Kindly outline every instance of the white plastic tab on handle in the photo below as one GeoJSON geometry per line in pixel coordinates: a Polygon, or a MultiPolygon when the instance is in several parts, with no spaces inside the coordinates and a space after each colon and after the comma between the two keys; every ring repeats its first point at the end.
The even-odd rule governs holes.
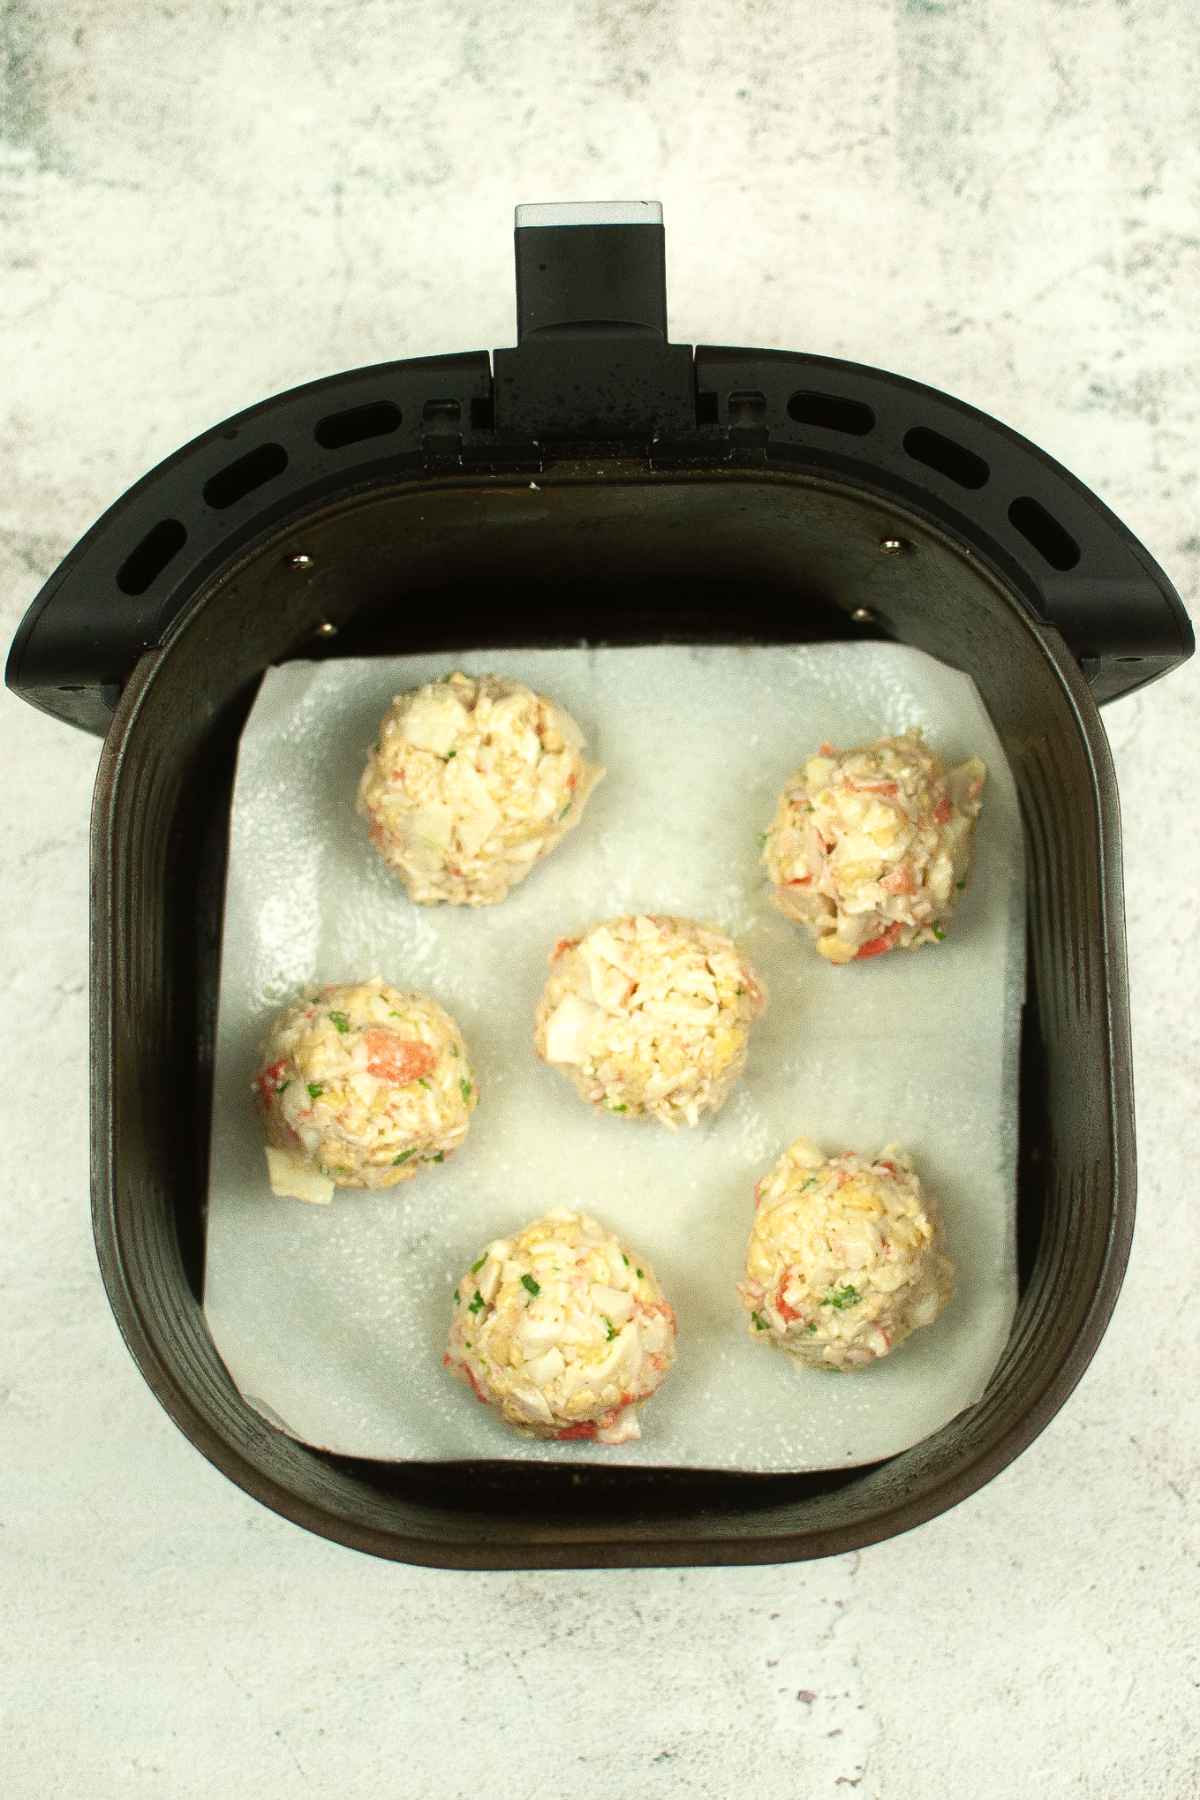
{"type": "Polygon", "coordinates": [[[584,226],[640,224],[659,225],[663,224],[663,212],[660,202],[592,202],[521,204],[515,208],[515,229],[557,226],[584,226]]]}

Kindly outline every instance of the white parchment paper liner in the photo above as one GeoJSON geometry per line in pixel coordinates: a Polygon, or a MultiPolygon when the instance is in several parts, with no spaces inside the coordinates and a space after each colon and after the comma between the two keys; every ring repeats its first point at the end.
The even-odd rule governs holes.
{"type": "Polygon", "coordinates": [[[215,1083],[204,1308],[218,1349],[245,1399],[274,1424],[319,1447],[392,1460],[504,1457],[793,1472],[863,1463],[911,1447],[979,1398],[1007,1338],[1015,1302],[1017,1055],[1024,976],[1023,852],[1016,794],[996,736],[970,679],[907,647],[866,643],[783,648],[676,647],[484,653],[290,664],[268,673],[242,738],[233,803],[215,1083]],[[483,910],[414,907],[371,849],[352,803],[366,751],[391,695],[456,667],[513,675],[554,696],[575,715],[608,773],[580,829],[501,906],[483,910]],[[485,1243],[557,1204],[589,1209],[653,1262],[680,1319],[679,1362],[643,1415],[643,1440],[617,1448],[528,1442],[514,1435],[441,1368],[452,1284],[485,1243]],[[390,1194],[342,1193],[325,1209],[271,1196],[249,1086],[266,1017],[306,982],[375,975],[435,995],[462,1023],[477,1071],[481,1101],[463,1151],[390,1194]],[[846,747],[918,723],[948,761],[979,753],[989,767],[973,875],[945,945],[831,969],[768,903],[758,846],[784,778],[825,738],[846,747]],[[831,1150],[903,1144],[942,1200],[959,1289],[944,1317],[871,1370],[847,1376],[806,1371],[749,1339],[736,1295],[758,1174],[801,1132],[831,1150]],[[740,1090],[715,1120],[681,1133],[591,1112],[531,1050],[532,1015],[553,941],[603,917],[637,909],[680,913],[723,926],[746,948],[771,994],[740,1090]]]}

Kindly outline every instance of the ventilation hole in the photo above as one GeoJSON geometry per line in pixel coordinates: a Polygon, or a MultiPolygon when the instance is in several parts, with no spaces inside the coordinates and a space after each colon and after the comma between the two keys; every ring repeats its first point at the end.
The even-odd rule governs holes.
{"type": "Polygon", "coordinates": [[[929,428],[917,427],[908,431],[903,440],[903,447],[909,456],[967,489],[980,489],[987,483],[990,475],[989,466],[983,459],[956,442],[929,428]]]}
{"type": "Polygon", "coordinates": [[[799,391],[790,397],[787,408],[789,417],[799,423],[857,436],[866,436],[875,426],[875,415],[871,407],[864,403],[839,396],[810,391],[799,391]]]}
{"type": "Polygon", "coordinates": [[[470,402],[469,414],[471,427],[477,430],[492,430],[494,426],[494,405],[492,397],[488,396],[473,398],[470,402]]]}
{"type": "Polygon", "coordinates": [[[165,519],[156,524],[119,567],[115,579],[120,590],[127,595],[136,596],[143,594],[161,574],[187,540],[187,530],[177,519],[165,519]]]}
{"type": "Polygon", "coordinates": [[[719,419],[718,402],[718,394],[714,391],[698,391],[696,398],[696,416],[698,425],[716,425],[719,419]]]}
{"type": "Polygon", "coordinates": [[[1008,516],[1013,526],[1053,569],[1064,572],[1075,567],[1080,559],[1081,552],[1077,543],[1057,520],[1052,517],[1038,501],[1027,495],[1016,499],[1009,505],[1008,516]]]}
{"type": "Polygon", "coordinates": [[[422,422],[427,425],[442,426],[458,425],[461,417],[461,406],[458,400],[432,399],[425,402],[422,409],[422,422]]]}
{"type": "Polygon", "coordinates": [[[288,466],[288,454],[280,444],[268,443],[258,447],[210,478],[203,488],[203,497],[207,505],[216,510],[222,510],[234,504],[283,472],[288,466]]]}
{"type": "Polygon", "coordinates": [[[759,391],[735,391],[728,395],[728,413],[730,426],[734,428],[755,425],[765,417],[767,406],[765,395],[759,391]]]}
{"type": "Polygon", "coordinates": [[[390,434],[398,429],[402,421],[401,410],[391,402],[381,401],[361,405],[338,412],[320,420],[314,430],[314,437],[320,446],[327,449],[338,449],[373,438],[390,434]]]}

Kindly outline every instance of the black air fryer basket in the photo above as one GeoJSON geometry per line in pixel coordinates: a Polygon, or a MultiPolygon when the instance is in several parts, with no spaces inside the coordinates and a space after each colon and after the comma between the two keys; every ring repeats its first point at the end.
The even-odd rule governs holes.
{"type": "Polygon", "coordinates": [[[44,711],[105,736],[92,825],[92,1185],[98,1256],[113,1309],[136,1362],[171,1416],[210,1461],[264,1503],[315,1532],[382,1556],[458,1568],[787,1561],[861,1547],[935,1516],[985,1483],[1034,1439],[1071,1392],[1103,1334],[1124,1272],[1134,1217],[1134,1142],[1117,794],[1098,707],[1173,669],[1194,647],[1180,598],[1144,548],[1089,491],[1029,442],[949,396],[877,369],[807,354],[667,343],[663,230],[656,206],[521,208],[517,224],[518,347],[378,365],[311,383],[232,417],[181,449],[116,502],[70,554],[30,607],[8,659],[7,684],[44,711]],[[201,1307],[211,1085],[227,827],[238,736],[265,668],[291,658],[590,642],[855,640],[866,635],[915,645],[974,677],[1006,749],[1023,805],[1030,882],[1028,990],[1021,1049],[1018,1308],[1008,1346],[981,1402],[904,1454],[867,1468],[794,1476],[526,1463],[387,1464],[322,1453],[277,1432],[242,1401],[211,1344],[201,1307]]]}

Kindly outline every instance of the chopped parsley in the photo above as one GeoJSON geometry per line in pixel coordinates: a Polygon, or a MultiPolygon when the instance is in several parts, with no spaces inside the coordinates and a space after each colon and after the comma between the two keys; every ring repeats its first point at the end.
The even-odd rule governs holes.
{"type": "Polygon", "coordinates": [[[636,1269],[636,1275],[638,1279],[644,1279],[644,1273],[641,1267],[636,1269]]]}
{"type": "Polygon", "coordinates": [[[445,761],[452,760],[457,755],[457,751],[452,749],[445,757],[445,761]]]}
{"type": "Polygon", "coordinates": [[[413,1158],[417,1153],[415,1149],[411,1149],[396,1156],[393,1160],[392,1166],[401,1166],[413,1158]]]}
{"type": "Polygon", "coordinates": [[[443,1163],[445,1159],[445,1153],[440,1151],[434,1155],[424,1160],[437,1164],[443,1163]]]}
{"type": "Polygon", "coordinates": [[[831,1291],[821,1303],[824,1306],[830,1306],[837,1310],[843,1310],[856,1304],[860,1301],[861,1297],[857,1289],[851,1285],[846,1285],[838,1289],[831,1291]]]}
{"type": "Polygon", "coordinates": [[[626,1103],[605,1103],[608,1111],[619,1114],[627,1112],[628,1108],[626,1103]]]}
{"type": "Polygon", "coordinates": [[[460,1080],[460,1089],[464,1103],[468,1102],[473,1091],[471,1082],[465,1078],[460,1080]]]}
{"type": "Polygon", "coordinates": [[[459,1293],[457,1287],[453,1293],[453,1299],[455,1304],[459,1304],[459,1293]]]}
{"type": "Polygon", "coordinates": [[[769,1328],[767,1323],[762,1317],[758,1311],[753,1311],[751,1315],[756,1330],[763,1331],[769,1328]]]}
{"type": "Polygon", "coordinates": [[[402,1017],[402,1014],[398,1011],[394,1009],[389,1009],[388,1016],[397,1018],[402,1017]]]}
{"type": "Polygon", "coordinates": [[[934,938],[938,941],[943,941],[946,935],[944,931],[938,925],[934,924],[932,928],[934,938]]]}
{"type": "Polygon", "coordinates": [[[816,1322],[813,1322],[808,1325],[807,1330],[810,1335],[817,1333],[817,1326],[816,1322]]]}
{"type": "Polygon", "coordinates": [[[337,1010],[331,1010],[328,1016],[340,1035],[348,1032],[350,1028],[350,1022],[345,1012],[337,1010]]]}
{"type": "Polygon", "coordinates": [[[481,1294],[477,1288],[474,1296],[468,1307],[468,1311],[473,1314],[476,1314],[483,1310],[485,1303],[481,1294]]]}
{"type": "Polygon", "coordinates": [[[961,891],[965,889],[966,883],[965,879],[956,882],[955,886],[958,891],[961,891]]]}
{"type": "Polygon", "coordinates": [[[741,997],[745,994],[746,990],[743,986],[738,986],[735,991],[735,997],[741,997]]]}
{"type": "Polygon", "coordinates": [[[482,1268],[486,1260],[486,1251],[476,1262],[471,1265],[470,1273],[475,1274],[482,1268]]]}
{"type": "Polygon", "coordinates": [[[618,1333],[611,1321],[606,1315],[601,1315],[606,1328],[606,1341],[610,1342],[617,1337],[618,1333]]]}
{"type": "Polygon", "coordinates": [[[622,1251],[622,1260],[625,1267],[629,1268],[629,1260],[626,1254],[622,1251]]]}
{"type": "Polygon", "coordinates": [[[322,1096],[324,1092],[323,1084],[319,1083],[308,1083],[307,1090],[310,1099],[315,1100],[322,1096]]]}
{"type": "Polygon", "coordinates": [[[556,822],[561,822],[567,815],[571,809],[573,802],[570,798],[557,815],[556,822]]]}
{"type": "Polygon", "coordinates": [[[280,1094],[285,1091],[287,1087],[291,1085],[290,1078],[277,1085],[274,1090],[276,1094],[280,1094]]]}
{"type": "Polygon", "coordinates": [[[420,1085],[427,1090],[430,1089],[431,1085],[427,1078],[422,1076],[417,1078],[420,1085]]]}
{"type": "Polygon", "coordinates": [[[540,1285],[531,1274],[526,1273],[521,1276],[521,1284],[531,1296],[536,1297],[541,1293],[540,1285]]]}

